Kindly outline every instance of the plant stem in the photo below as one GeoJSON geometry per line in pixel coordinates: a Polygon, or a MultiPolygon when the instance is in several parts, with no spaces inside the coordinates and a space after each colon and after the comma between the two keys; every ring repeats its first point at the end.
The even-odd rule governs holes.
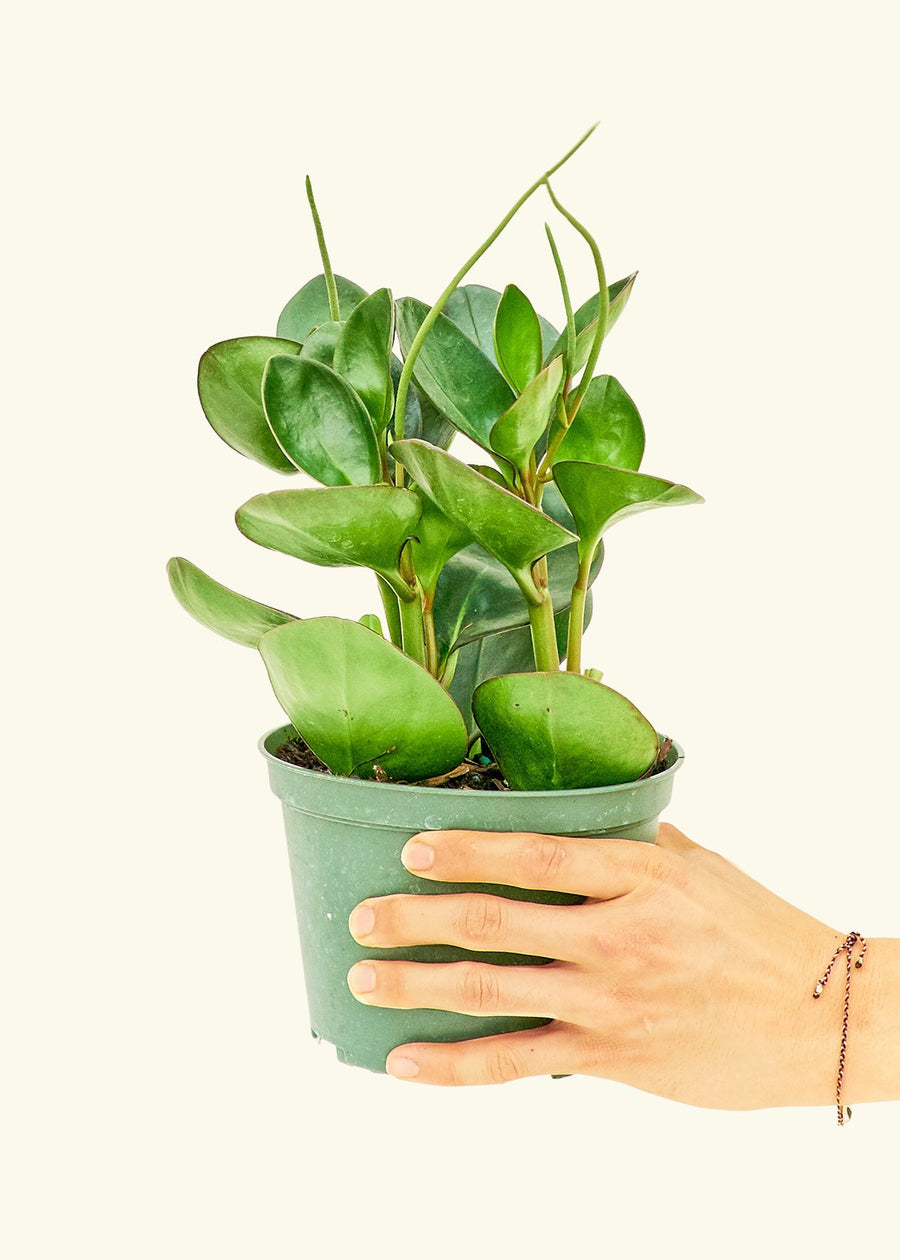
{"type": "Polygon", "coordinates": [[[593,557],[591,553],[587,553],[585,557],[580,560],[576,580],[573,586],[569,614],[566,668],[568,672],[581,673],[581,653],[584,623],[585,602],[590,580],[590,570],[593,557]]]}
{"type": "Polygon", "coordinates": [[[599,305],[597,327],[588,359],[580,383],[571,397],[571,404],[568,409],[569,421],[573,419],[581,403],[582,398],[592,378],[605,334],[609,310],[609,295],[604,266],[600,252],[595,240],[588,231],[557,199],[548,181],[546,183],[548,193],[555,207],[569,222],[588,244],[594,259],[597,276],[599,305]]]}
{"type": "Polygon", "coordinates": [[[421,588],[417,583],[416,595],[409,599],[398,599],[402,633],[402,646],[404,653],[420,664],[427,667],[425,648],[425,637],[421,588]]]}
{"type": "Polygon", "coordinates": [[[340,309],[336,285],[328,254],[321,222],[316,206],[310,178],[306,176],[306,190],[317,238],[319,250],[323,265],[331,320],[340,321],[340,309]]]}
{"type": "Polygon", "coordinates": [[[566,317],[566,350],[565,361],[567,377],[571,375],[575,352],[576,332],[574,317],[568,286],[561,259],[549,224],[545,224],[545,229],[548,237],[562,292],[566,317]]]}
{"type": "Polygon", "coordinates": [[[433,676],[438,677],[440,662],[434,620],[434,591],[424,590],[422,602],[425,654],[426,667],[433,676]]]}
{"type": "MultiPolygon", "coordinates": [[[[403,366],[397,388],[394,423],[394,438],[398,441],[403,440],[406,402],[414,365],[426,336],[436,321],[448,299],[471,268],[493,243],[522,206],[538,188],[547,183],[550,177],[584,144],[595,128],[595,123],[564,156],[529,187],[508,212],[493,231],[455,275],[426,316],[415,337],[403,366]]],[[[398,484],[402,485],[402,468],[398,468],[398,484]]]]}
{"type": "MultiPolygon", "coordinates": [[[[561,394],[557,402],[557,419],[558,429],[548,446],[536,475],[537,485],[541,493],[544,484],[551,479],[549,472],[552,463],[571,422],[570,418],[566,410],[564,398],[561,394]]],[[[540,498],[535,505],[540,507],[540,498]]]]}
{"type": "Polygon", "coordinates": [[[536,669],[541,672],[556,672],[560,665],[552,600],[549,589],[547,559],[545,555],[535,562],[532,568],[534,583],[541,597],[538,602],[529,601],[529,614],[536,669]]]}
{"type": "Polygon", "coordinates": [[[376,575],[379,589],[385,614],[386,622],[391,641],[397,646],[402,646],[402,629],[397,595],[388,582],[381,575],[376,575]]]}

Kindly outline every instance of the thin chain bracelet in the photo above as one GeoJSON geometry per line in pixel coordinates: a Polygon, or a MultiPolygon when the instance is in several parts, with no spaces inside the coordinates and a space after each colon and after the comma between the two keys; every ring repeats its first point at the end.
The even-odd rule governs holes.
{"type": "MultiPolygon", "coordinates": [[[[842,951],[846,951],[847,962],[842,1031],[836,1090],[837,1114],[838,1125],[842,1126],[845,1121],[845,1110],[842,1103],[841,1095],[845,1065],[849,1015],[850,988],[853,965],[852,952],[858,942],[861,946],[860,956],[855,961],[856,970],[862,967],[867,948],[867,940],[857,932],[851,932],[836,950],[823,975],[817,983],[812,995],[817,1000],[822,994],[835,962],[842,951]]],[[[849,1104],[846,1108],[846,1119],[850,1119],[853,1113],[849,1104]]]]}

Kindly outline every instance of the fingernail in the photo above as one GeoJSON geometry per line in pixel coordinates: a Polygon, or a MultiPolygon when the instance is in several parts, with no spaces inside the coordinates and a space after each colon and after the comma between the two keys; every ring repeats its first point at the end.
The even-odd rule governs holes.
{"type": "Polygon", "coordinates": [[[374,968],[370,965],[362,963],[354,965],[348,974],[348,984],[352,991],[359,994],[368,993],[375,989],[376,975],[374,968]]]}
{"type": "Polygon", "coordinates": [[[375,917],[373,907],[366,905],[362,905],[355,908],[349,919],[349,928],[352,935],[356,937],[365,936],[371,933],[374,927],[375,917]]]}
{"type": "Polygon", "coordinates": [[[430,845],[417,841],[411,841],[404,848],[401,854],[401,861],[410,871],[423,871],[431,868],[434,860],[434,851],[430,845]]]}
{"type": "Polygon", "coordinates": [[[419,1071],[418,1063],[406,1057],[393,1057],[388,1060],[386,1065],[388,1073],[396,1078],[407,1079],[417,1076],[419,1071]]]}

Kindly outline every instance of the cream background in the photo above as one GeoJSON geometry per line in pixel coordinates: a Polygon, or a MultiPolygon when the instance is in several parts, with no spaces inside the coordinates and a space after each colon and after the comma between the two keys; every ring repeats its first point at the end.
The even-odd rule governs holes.
{"type": "MultiPolygon", "coordinates": [[[[243,541],[230,522],[236,505],[283,480],[232,453],[209,432],[193,394],[197,356],[216,339],[272,330],[280,305],[318,267],[301,181],[313,175],[336,269],[366,285],[432,297],[525,186],[599,117],[596,136],[558,178],[559,194],[597,231],[611,278],[641,269],[631,306],[603,355],[641,407],[649,433],[645,469],[696,486],[706,507],[639,518],[612,535],[587,657],[688,749],[669,819],[839,930],[900,936],[896,806],[897,338],[896,7],[886,3],[716,3],[368,5],[162,3],[142,7],[87,2],[20,10],[12,20],[2,79],[7,124],[5,401],[6,785],[1,891],[3,1252],[11,1258],[230,1258],[601,1255],[713,1257],[887,1255],[894,1232],[899,1103],[862,1107],[843,1132],[828,1109],[726,1114],[692,1109],[589,1077],[465,1091],[423,1090],[342,1068],[309,1040],[280,815],[254,744],[280,717],[259,660],[192,624],[168,593],[163,563],[183,553],[233,587],[295,611],[359,614],[375,606],[366,577],[309,570],[243,541]]],[[[471,278],[501,287],[513,277],[551,317],[559,307],[537,199],[471,278]]],[[[575,241],[560,233],[579,301],[591,274],[575,241]]]]}

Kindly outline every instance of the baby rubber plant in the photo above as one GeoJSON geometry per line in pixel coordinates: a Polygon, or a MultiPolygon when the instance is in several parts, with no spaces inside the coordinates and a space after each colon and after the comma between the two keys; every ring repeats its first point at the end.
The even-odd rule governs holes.
{"type": "Polygon", "coordinates": [[[626,307],[636,276],[608,285],[597,242],[556,196],[550,178],[585,142],[590,132],[527,189],[430,306],[410,296],[395,300],[386,287],[369,294],[332,270],[311,186],[307,190],[323,267],[284,307],[273,336],[244,337],[215,344],[201,358],[197,383],[202,407],[214,431],[236,451],[283,475],[304,474],[318,485],[262,492],[236,510],[237,527],[250,541],[307,562],[328,567],[361,566],[373,571],[384,612],[353,620],[280,611],[233,592],[181,557],[167,567],[174,594],[191,615],[219,634],[260,651],[277,698],[305,743],[332,774],[440,785],[478,748],[482,763],[494,758],[510,788],[523,791],[575,789],[627,782],[651,773],[661,753],[655,728],[632,703],[582,666],[582,640],[607,532],[625,517],[654,508],[702,501],[683,485],[638,471],[644,451],[644,428],[635,404],[615,377],[595,372],[605,337],[626,307]],[[514,283],[499,291],[461,282],[526,201],[540,189],[588,247],[592,260],[592,296],[575,310],[552,228],[546,230],[561,289],[566,325],[558,333],[514,283]],[[485,462],[465,462],[447,450],[458,432],[482,450],[485,462]]]}

